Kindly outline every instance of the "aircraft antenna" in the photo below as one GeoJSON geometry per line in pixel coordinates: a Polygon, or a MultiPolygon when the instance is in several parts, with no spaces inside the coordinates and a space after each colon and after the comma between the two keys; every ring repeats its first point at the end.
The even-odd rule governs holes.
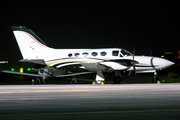
{"type": "Polygon", "coordinates": [[[152,54],[152,49],[150,52],[150,57],[152,54]]]}

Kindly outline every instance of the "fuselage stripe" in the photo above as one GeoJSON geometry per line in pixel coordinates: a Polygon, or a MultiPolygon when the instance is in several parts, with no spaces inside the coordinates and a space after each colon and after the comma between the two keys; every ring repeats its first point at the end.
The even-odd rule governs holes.
{"type": "Polygon", "coordinates": [[[46,47],[46,46],[42,44],[32,36],[28,33],[24,32],[25,33],[30,37],[36,42],[40,45],[44,47],[46,47]]]}
{"type": "Polygon", "coordinates": [[[50,66],[55,65],[59,63],[63,63],[61,64],[65,63],[70,62],[100,62],[101,60],[85,59],[62,59],[64,60],[59,60],[45,63],[50,66]]]}

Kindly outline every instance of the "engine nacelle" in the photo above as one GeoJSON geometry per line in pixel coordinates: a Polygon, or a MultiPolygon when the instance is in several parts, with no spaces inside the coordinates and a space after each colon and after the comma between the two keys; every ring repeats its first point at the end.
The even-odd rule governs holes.
{"type": "Polygon", "coordinates": [[[64,75],[65,74],[65,70],[63,69],[58,69],[51,67],[47,67],[39,69],[38,74],[39,74],[44,78],[42,79],[47,79],[49,77],[55,77],[59,75],[64,75]]]}

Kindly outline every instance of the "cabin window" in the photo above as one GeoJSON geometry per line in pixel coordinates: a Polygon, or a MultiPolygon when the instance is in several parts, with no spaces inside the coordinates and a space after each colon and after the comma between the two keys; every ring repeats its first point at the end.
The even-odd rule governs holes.
{"type": "Polygon", "coordinates": [[[89,55],[87,54],[89,53],[85,52],[82,54],[84,58],[85,57],[89,55]]]}
{"type": "Polygon", "coordinates": [[[100,56],[104,56],[108,53],[104,52],[99,53],[102,55],[100,56]]]}
{"type": "Polygon", "coordinates": [[[92,52],[91,55],[93,56],[97,56],[99,54],[96,52],[92,52]]]}
{"type": "Polygon", "coordinates": [[[120,51],[112,51],[112,56],[118,56],[119,52],[120,51]]]}
{"type": "Polygon", "coordinates": [[[70,54],[68,54],[69,57],[73,57],[72,56],[71,52],[70,54]]]}
{"type": "Polygon", "coordinates": [[[78,53],[73,54],[77,57],[81,54],[78,53]]]}

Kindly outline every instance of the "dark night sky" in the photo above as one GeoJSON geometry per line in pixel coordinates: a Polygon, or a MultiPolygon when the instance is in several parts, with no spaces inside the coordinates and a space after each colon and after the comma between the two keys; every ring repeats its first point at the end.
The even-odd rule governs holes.
{"type": "Polygon", "coordinates": [[[134,1],[126,0],[119,0],[119,2],[111,0],[89,0],[73,1],[59,2],[47,1],[49,2],[36,2],[30,1],[16,2],[10,2],[6,4],[1,4],[0,11],[1,9],[1,29],[0,34],[1,38],[1,42],[0,46],[1,54],[0,60],[17,61],[22,59],[20,52],[10,27],[17,25],[26,26],[32,29],[49,47],[60,48],[110,48],[115,47],[120,48],[124,48],[132,52],[133,45],[136,45],[136,54],[142,54],[149,55],[151,50],[154,55],[166,51],[175,51],[180,50],[179,23],[180,22],[179,15],[180,15],[179,2],[170,0],[169,1],[161,0],[163,1],[151,0],[134,1]]]}

